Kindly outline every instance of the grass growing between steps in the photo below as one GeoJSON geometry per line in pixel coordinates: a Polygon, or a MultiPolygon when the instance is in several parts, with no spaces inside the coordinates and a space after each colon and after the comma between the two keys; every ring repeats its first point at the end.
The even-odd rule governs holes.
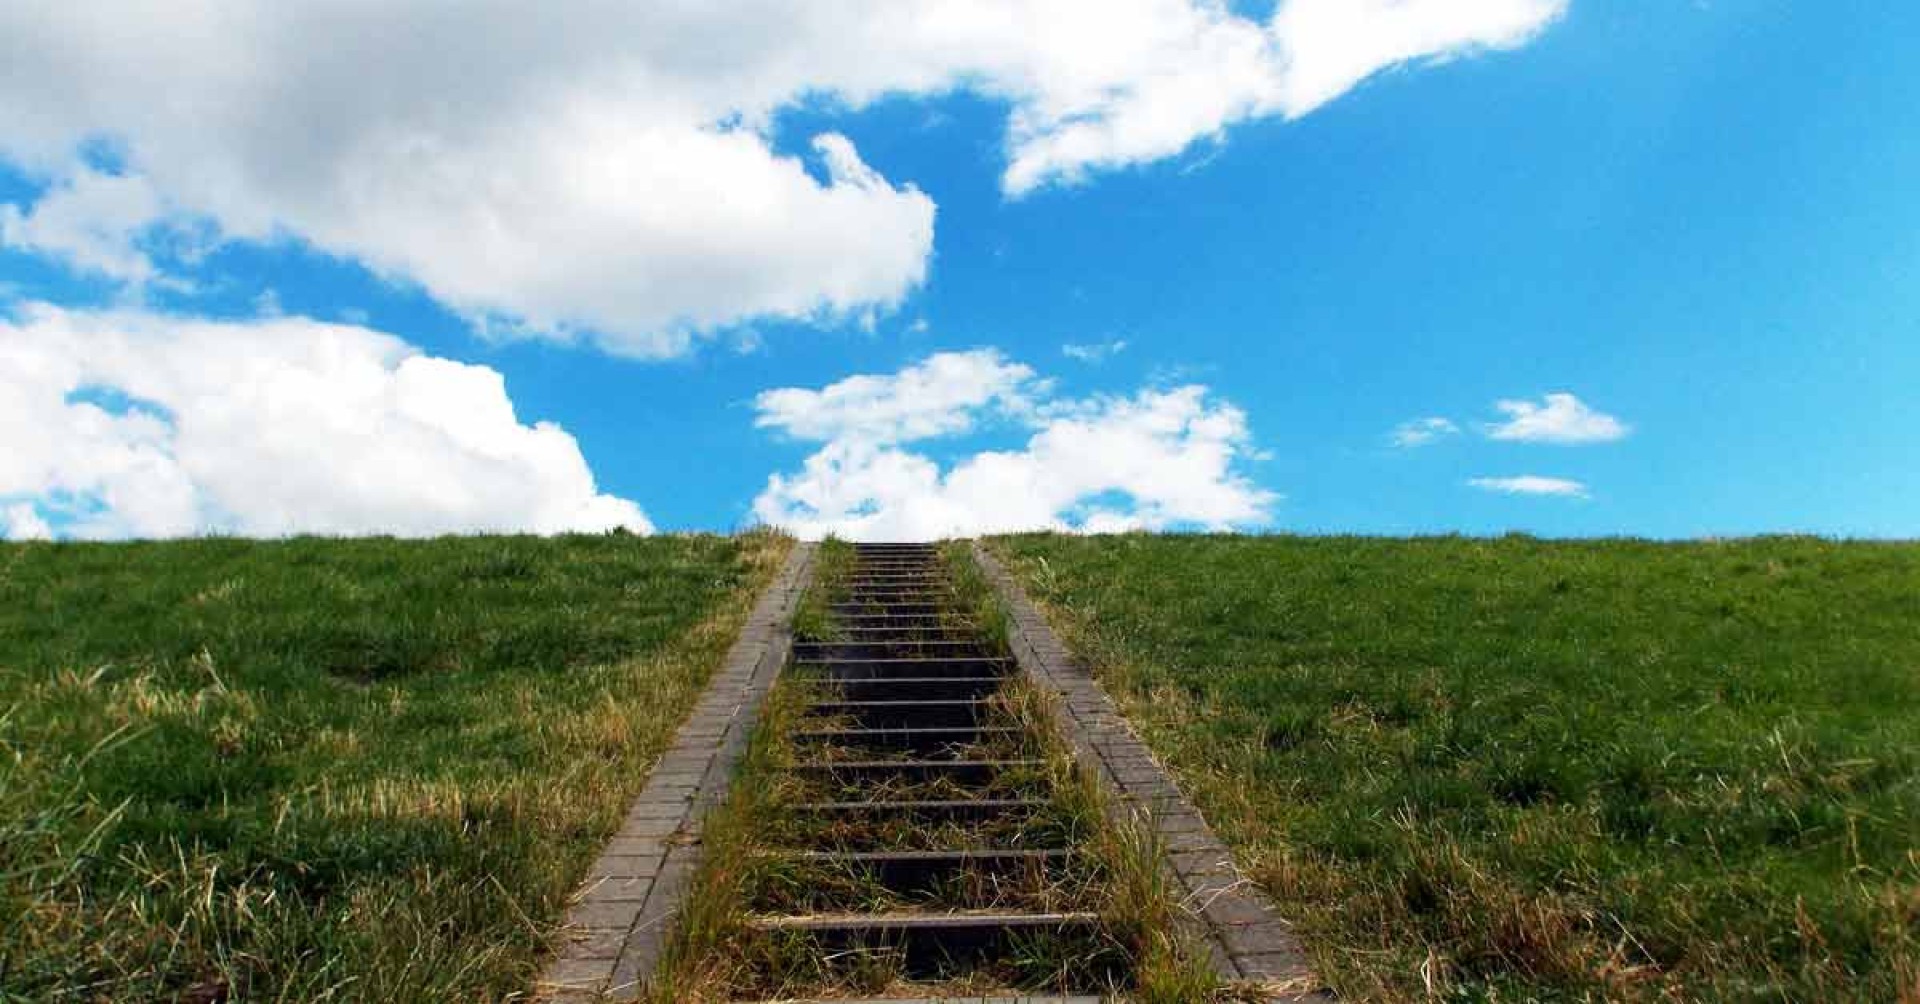
{"type": "Polygon", "coordinates": [[[1920,546],[1791,539],[1665,544],[1630,541],[1029,536],[994,541],[1072,647],[1087,659],[1208,817],[1301,927],[1320,971],[1346,999],[1739,1000],[1920,1001],[1920,587],[1920,546]]]}
{"type": "Polygon", "coordinates": [[[791,629],[796,640],[821,642],[838,640],[842,634],[831,613],[830,606],[845,596],[856,558],[853,546],[845,541],[830,537],[816,545],[809,584],[796,604],[791,629]]]}
{"type": "Polygon", "coordinates": [[[568,895],[721,657],[789,547],[786,539],[759,533],[735,537],[480,537],[431,540],[212,540],[111,545],[37,544],[0,547],[0,1000],[478,1000],[525,992],[568,895]]]}

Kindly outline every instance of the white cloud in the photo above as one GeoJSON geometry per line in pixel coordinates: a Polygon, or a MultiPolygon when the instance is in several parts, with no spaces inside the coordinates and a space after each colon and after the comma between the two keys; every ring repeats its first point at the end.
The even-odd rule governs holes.
{"type": "Polygon", "coordinates": [[[1561,14],[1567,0],[1287,0],[1267,23],[1233,14],[1220,0],[737,0],[727,4],[481,3],[108,3],[0,5],[0,154],[52,180],[50,201],[13,216],[8,239],[126,279],[141,278],[140,229],[159,219],[189,218],[227,240],[298,239],[421,287],[497,334],[587,340],[638,357],[681,354],[712,330],[761,317],[866,319],[897,304],[924,280],[932,247],[934,200],[869,168],[845,136],[814,136],[806,163],[773,147],[771,126],[780,110],[805,102],[858,107],[884,96],[936,96],[966,87],[1010,106],[1003,187],[1011,195],[1173,155],[1251,117],[1304,115],[1381,68],[1522,44],[1561,14]],[[85,168],[74,152],[99,135],[115,140],[130,174],[112,181],[85,168]]]}
{"type": "Polygon", "coordinates": [[[1454,435],[1460,431],[1457,424],[1446,418],[1437,416],[1411,420],[1396,427],[1390,435],[1390,443],[1397,448],[1412,448],[1428,445],[1441,438],[1454,435]]]}
{"type": "MultiPolygon", "coordinates": [[[[1076,400],[1047,398],[1047,384],[991,352],[934,357],[891,378],[861,377],[863,410],[890,416],[913,405],[885,403],[888,393],[908,397],[925,392],[928,373],[953,372],[959,390],[939,396],[954,404],[934,421],[838,421],[817,427],[825,444],[794,473],[773,475],[753,506],[757,517],[810,538],[833,533],[856,539],[917,539],[1041,528],[1097,532],[1195,525],[1211,529],[1264,524],[1279,496],[1252,483],[1238,469],[1254,453],[1243,412],[1196,386],[1076,400]],[[973,427],[974,416],[992,410],[1015,416],[1030,432],[1020,449],[975,453],[945,467],[929,457],[900,447],[901,442],[963,432],[973,427]],[[992,386],[1018,388],[1017,396],[983,393],[977,373],[982,359],[1021,372],[992,386]]],[[[791,400],[787,395],[825,392],[782,390],[763,395],[762,402],[791,400]]]]}
{"type": "Polygon", "coordinates": [[[1129,343],[1123,339],[1114,339],[1106,342],[1088,343],[1069,343],[1062,346],[1063,355],[1076,360],[1089,363],[1099,363],[1125,350],[1129,343]]]}
{"type": "Polygon", "coordinates": [[[1468,485],[1479,489],[1506,494],[1582,498],[1588,497],[1588,487],[1582,482],[1562,478],[1533,475],[1523,475],[1511,477],[1486,477],[1470,479],[1468,485]]]}
{"type": "Polygon", "coordinates": [[[599,491],[573,436],[551,423],[521,424],[498,372],[426,355],[391,336],[362,328],[288,317],[212,323],[139,312],[76,312],[30,303],[0,325],[0,472],[0,499],[31,499],[35,525],[15,503],[6,516],[10,535],[46,528],[48,512],[63,534],[79,537],[158,537],[210,532],[273,536],[295,532],[429,534],[466,531],[652,529],[638,506],[599,491]]]}
{"type": "Polygon", "coordinates": [[[23,502],[6,506],[0,513],[0,539],[15,541],[38,540],[50,540],[53,536],[53,528],[37,511],[33,504],[23,502]]]}
{"type": "Polygon", "coordinates": [[[756,426],[778,429],[796,438],[821,441],[839,440],[886,444],[965,432],[973,428],[977,415],[991,407],[1013,414],[1031,409],[1033,395],[1045,393],[1048,385],[1027,366],[1006,361],[996,350],[986,349],[967,352],[937,354],[892,375],[854,375],[819,390],[783,388],[766,391],[756,396],[756,426]]]}
{"type": "Polygon", "coordinates": [[[1491,439],[1522,442],[1573,445],[1611,442],[1624,438],[1631,429],[1617,418],[1594,410],[1569,393],[1549,393],[1540,404],[1524,400],[1501,400],[1494,406],[1508,417],[1506,421],[1484,427],[1491,439]]]}

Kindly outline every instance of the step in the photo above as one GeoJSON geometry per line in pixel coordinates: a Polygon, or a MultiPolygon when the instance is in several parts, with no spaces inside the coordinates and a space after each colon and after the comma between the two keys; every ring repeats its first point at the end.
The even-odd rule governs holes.
{"type": "Polygon", "coordinates": [[[979,676],[940,675],[911,677],[887,675],[843,678],[834,679],[831,685],[838,690],[839,698],[848,701],[967,699],[988,697],[998,691],[1006,681],[1005,675],[979,676]]]}
{"type": "Polygon", "coordinates": [[[918,616],[935,616],[941,612],[942,607],[939,603],[923,602],[894,602],[890,601],[860,602],[845,601],[830,603],[828,608],[830,612],[837,615],[848,614],[857,615],[861,614],[895,616],[909,615],[918,616]]]}
{"type": "Polygon", "coordinates": [[[1009,658],[981,655],[914,657],[907,656],[858,658],[825,657],[796,653],[794,667],[807,670],[807,676],[839,681],[896,679],[916,677],[1005,677],[1013,671],[1014,663],[1009,658]]]}
{"type": "Polygon", "coordinates": [[[731,1004],[1125,1004],[1126,999],[1107,996],[1041,994],[1028,994],[1000,991],[983,994],[963,992],[960,996],[860,998],[834,997],[829,998],[785,997],[775,1000],[736,1002],[731,1004]]]}
{"type": "Polygon", "coordinates": [[[906,818],[922,822],[959,821],[981,821],[1020,815],[1033,815],[1045,810],[1050,803],[1042,799],[979,799],[975,800],[889,800],[843,801],[797,803],[790,808],[795,814],[847,818],[906,818]]]}
{"type": "MultiPolygon", "coordinates": [[[[1016,950],[1021,943],[1040,936],[1061,935],[1084,939],[1092,946],[1098,937],[1099,915],[1089,912],[1052,913],[854,914],[763,918],[747,921],[751,929],[770,934],[806,937],[819,951],[840,954],[860,950],[897,952],[905,975],[912,980],[964,973],[969,966],[1016,950]]],[[[1106,972],[1089,974],[1088,983],[1093,986],[1121,983],[1125,976],[1118,959],[1106,972]]]]}
{"type": "Polygon", "coordinates": [[[959,641],[969,644],[980,644],[976,633],[958,627],[937,622],[930,624],[882,624],[870,623],[866,626],[843,623],[838,626],[838,635],[844,641],[822,641],[805,643],[825,645],[847,643],[897,643],[959,641]]]}
{"type": "Polygon", "coordinates": [[[795,662],[838,661],[991,657],[988,647],[975,640],[937,638],[911,638],[878,640],[816,641],[796,642],[793,647],[795,662]]]}
{"type": "Polygon", "coordinates": [[[1039,881],[1051,881],[1069,867],[1076,857],[1073,852],[1062,849],[1026,849],[1018,850],[834,851],[766,851],[765,855],[811,868],[819,883],[809,888],[810,902],[832,908],[832,881],[828,876],[857,876],[860,882],[874,883],[894,894],[910,896],[955,889],[956,883],[972,884],[976,878],[984,883],[974,887],[989,900],[1007,887],[1005,880],[1030,876],[1039,881]]]}
{"type": "Polygon", "coordinates": [[[849,701],[841,700],[817,702],[808,709],[810,713],[822,716],[847,717],[867,728],[950,727],[976,724],[993,711],[990,701],[956,699],[951,700],[901,701],[849,701]]]}
{"type": "Polygon", "coordinates": [[[796,764],[791,768],[794,773],[811,777],[828,777],[844,784],[877,784],[893,781],[914,782],[944,780],[958,784],[985,784],[1010,771],[1024,769],[1038,769],[1045,764],[1040,760],[928,760],[814,761],[796,764]]]}
{"type": "Polygon", "coordinates": [[[973,634],[960,625],[949,621],[936,614],[912,613],[845,613],[835,617],[841,631],[851,631],[867,628],[889,628],[910,627],[938,631],[948,635],[973,634]]]}
{"type": "Polygon", "coordinates": [[[1017,737],[1023,730],[1010,727],[963,726],[959,727],[935,728],[841,729],[794,732],[790,737],[796,744],[822,744],[854,749],[881,749],[917,753],[929,753],[996,740],[1010,740],[1017,737]]]}

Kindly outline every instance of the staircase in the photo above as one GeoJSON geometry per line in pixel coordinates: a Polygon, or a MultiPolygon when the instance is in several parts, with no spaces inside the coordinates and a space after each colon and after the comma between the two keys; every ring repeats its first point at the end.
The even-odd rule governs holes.
{"type": "Polygon", "coordinates": [[[1098,912],[1101,874],[1081,845],[1085,823],[1062,807],[1041,739],[1002,693],[1015,673],[1014,662],[949,607],[944,565],[932,544],[857,545],[851,575],[829,609],[836,627],[830,639],[797,642],[788,678],[804,688],[806,707],[786,736],[794,755],[777,784],[781,811],[746,889],[756,988],[763,1000],[1095,1001],[1106,988],[1124,985],[1131,964],[1126,952],[1103,937],[1098,912]]]}

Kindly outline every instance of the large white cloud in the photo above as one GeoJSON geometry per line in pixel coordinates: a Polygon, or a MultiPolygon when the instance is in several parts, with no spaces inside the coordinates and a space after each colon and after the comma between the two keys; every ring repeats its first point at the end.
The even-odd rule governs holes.
{"type": "Polygon", "coordinates": [[[297,532],[426,534],[489,530],[651,530],[644,513],[631,501],[600,493],[573,436],[551,423],[521,424],[497,371],[422,354],[397,338],[367,329],[291,317],[224,323],[188,320],[135,311],[74,312],[33,303],[0,328],[0,505],[9,537],[46,536],[54,526],[76,537],[172,536],[208,532],[273,535],[297,532]]]}
{"type": "Polygon", "coordinates": [[[933,199],[868,167],[844,136],[820,135],[802,158],[775,150],[769,126],[780,109],[822,98],[855,107],[885,95],[936,95],[965,86],[1009,103],[1004,187],[1010,194],[1172,155],[1249,117],[1304,115],[1383,67],[1524,43],[1561,13],[1567,0],[1285,0],[1267,23],[1234,14],[1219,0],[735,0],[729,3],[560,0],[535,7],[499,0],[460,4],[393,0],[182,1],[0,4],[0,155],[52,178],[54,206],[14,215],[3,240],[136,281],[152,267],[136,247],[143,223],[195,219],[229,239],[297,238],[409,281],[495,330],[594,340],[615,352],[677,355],[702,333],[751,318],[861,315],[893,305],[924,280],[932,245],[933,199]],[[134,183],[90,178],[75,151],[99,135],[117,142],[134,183]]]}
{"type": "Polygon", "coordinates": [[[1045,528],[1094,532],[1193,526],[1215,529],[1264,524],[1278,496],[1254,484],[1239,469],[1254,453],[1243,412],[1197,386],[1142,391],[1128,397],[1052,398],[1050,384],[991,352],[942,353],[891,376],[855,376],[820,390],[782,389],[760,395],[761,423],[826,441],[795,473],[773,475],[753,506],[757,517],[809,538],[834,533],[854,540],[914,539],[1045,528]],[[946,467],[903,444],[970,431],[983,416],[997,416],[1027,428],[1027,439],[1020,449],[974,453],[946,467]],[[952,381],[952,387],[933,387],[941,373],[952,381]]]}

